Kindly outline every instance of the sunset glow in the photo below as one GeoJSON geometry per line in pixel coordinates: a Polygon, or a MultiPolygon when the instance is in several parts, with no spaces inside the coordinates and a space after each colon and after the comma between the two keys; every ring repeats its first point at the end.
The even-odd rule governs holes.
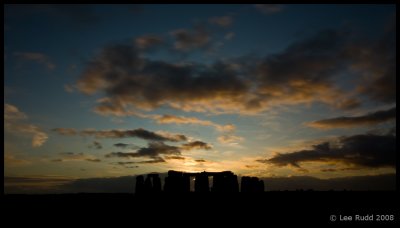
{"type": "Polygon", "coordinates": [[[5,5],[4,66],[4,160],[5,192],[53,191],[77,180],[92,178],[113,178],[173,170],[193,172],[230,170],[239,176],[276,177],[308,176],[323,179],[345,177],[392,174],[396,173],[396,5],[255,5],[5,5]]]}

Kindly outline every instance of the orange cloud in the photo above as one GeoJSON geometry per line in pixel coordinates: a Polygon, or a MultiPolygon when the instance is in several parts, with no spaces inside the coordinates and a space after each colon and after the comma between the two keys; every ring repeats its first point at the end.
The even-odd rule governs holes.
{"type": "Polygon", "coordinates": [[[217,139],[220,143],[225,144],[229,144],[234,145],[239,143],[237,142],[240,142],[244,140],[244,138],[242,137],[237,136],[233,135],[222,135],[224,136],[219,136],[217,139]]]}
{"type": "Polygon", "coordinates": [[[39,147],[46,142],[48,138],[47,134],[40,129],[40,128],[35,125],[22,122],[24,120],[28,118],[26,114],[22,112],[15,106],[8,104],[4,104],[4,127],[5,131],[16,134],[28,135],[32,135],[32,147],[39,147]]]}
{"type": "Polygon", "coordinates": [[[156,120],[157,123],[162,124],[168,124],[172,123],[179,124],[193,124],[213,127],[219,131],[234,131],[236,127],[232,124],[222,125],[220,125],[211,121],[206,120],[202,120],[194,117],[189,117],[170,115],[152,115],[151,118],[156,120]]]}

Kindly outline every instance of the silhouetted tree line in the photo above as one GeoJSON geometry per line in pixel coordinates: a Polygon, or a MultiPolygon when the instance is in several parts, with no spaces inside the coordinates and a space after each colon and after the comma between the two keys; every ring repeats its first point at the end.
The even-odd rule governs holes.
{"type": "MultiPolygon", "coordinates": [[[[214,172],[188,173],[170,170],[167,177],[165,179],[163,191],[165,192],[178,193],[191,192],[190,181],[194,176],[194,192],[219,192],[230,193],[239,192],[239,185],[237,175],[230,171],[214,172]],[[213,177],[212,186],[210,189],[209,177],[213,177]]],[[[158,174],[147,174],[146,180],[143,175],[136,176],[136,186],[135,193],[156,193],[162,191],[161,184],[161,180],[158,174]]],[[[258,192],[264,192],[264,182],[256,177],[243,176],[241,179],[241,192],[247,192],[251,193],[258,192]]]]}

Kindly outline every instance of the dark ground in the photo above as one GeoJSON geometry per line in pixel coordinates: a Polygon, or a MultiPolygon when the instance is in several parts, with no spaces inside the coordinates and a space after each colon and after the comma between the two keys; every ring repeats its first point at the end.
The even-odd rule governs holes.
{"type": "MultiPolygon", "coordinates": [[[[6,213],[12,215],[18,214],[31,215],[35,218],[40,217],[46,218],[51,217],[63,221],[69,222],[75,219],[84,220],[91,218],[92,222],[97,223],[103,221],[113,221],[117,224],[125,221],[134,224],[143,220],[150,223],[159,222],[171,225],[184,225],[183,220],[187,219],[199,225],[201,224],[208,225],[211,221],[237,227],[236,223],[244,223],[248,228],[260,223],[262,227],[269,227],[269,223],[274,222],[285,223],[289,222],[329,224],[346,223],[367,223],[365,222],[349,222],[337,221],[333,222],[329,220],[331,215],[395,214],[395,222],[399,220],[400,213],[395,191],[379,192],[355,192],[351,191],[337,192],[317,192],[311,191],[285,192],[280,192],[221,194],[211,193],[207,194],[191,193],[178,195],[162,193],[137,195],[131,194],[91,194],[87,193],[77,194],[42,195],[4,195],[3,200],[6,213]]],[[[394,222],[379,222],[380,225],[394,222]]],[[[26,222],[24,220],[14,222],[26,222]]]]}

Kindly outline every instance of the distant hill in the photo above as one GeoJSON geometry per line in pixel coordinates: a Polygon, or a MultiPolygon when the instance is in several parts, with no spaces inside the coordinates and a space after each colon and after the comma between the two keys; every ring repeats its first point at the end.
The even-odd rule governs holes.
{"type": "MultiPolygon", "coordinates": [[[[133,193],[135,188],[136,176],[120,176],[122,177],[99,178],[89,178],[64,181],[61,183],[54,184],[54,180],[50,179],[36,179],[9,177],[4,177],[4,193],[8,194],[12,193],[23,194],[40,194],[63,193],[133,193]]],[[[368,176],[360,176],[325,179],[319,179],[314,177],[306,176],[280,177],[261,178],[265,182],[265,191],[293,191],[301,189],[306,190],[312,189],[318,191],[341,190],[363,191],[396,190],[396,174],[384,174],[386,175],[368,176]]],[[[160,177],[162,182],[167,174],[165,173],[160,173],[160,177]]],[[[239,181],[240,184],[240,176],[239,181]]]]}
{"type": "Polygon", "coordinates": [[[302,189],[303,190],[309,190],[309,189],[326,191],[331,190],[343,190],[362,191],[369,190],[373,191],[386,190],[396,190],[396,174],[383,174],[385,175],[369,176],[360,176],[346,177],[326,179],[321,179],[313,177],[307,176],[279,177],[263,178],[265,185],[265,191],[279,191],[288,190],[290,191],[302,189]]]}

